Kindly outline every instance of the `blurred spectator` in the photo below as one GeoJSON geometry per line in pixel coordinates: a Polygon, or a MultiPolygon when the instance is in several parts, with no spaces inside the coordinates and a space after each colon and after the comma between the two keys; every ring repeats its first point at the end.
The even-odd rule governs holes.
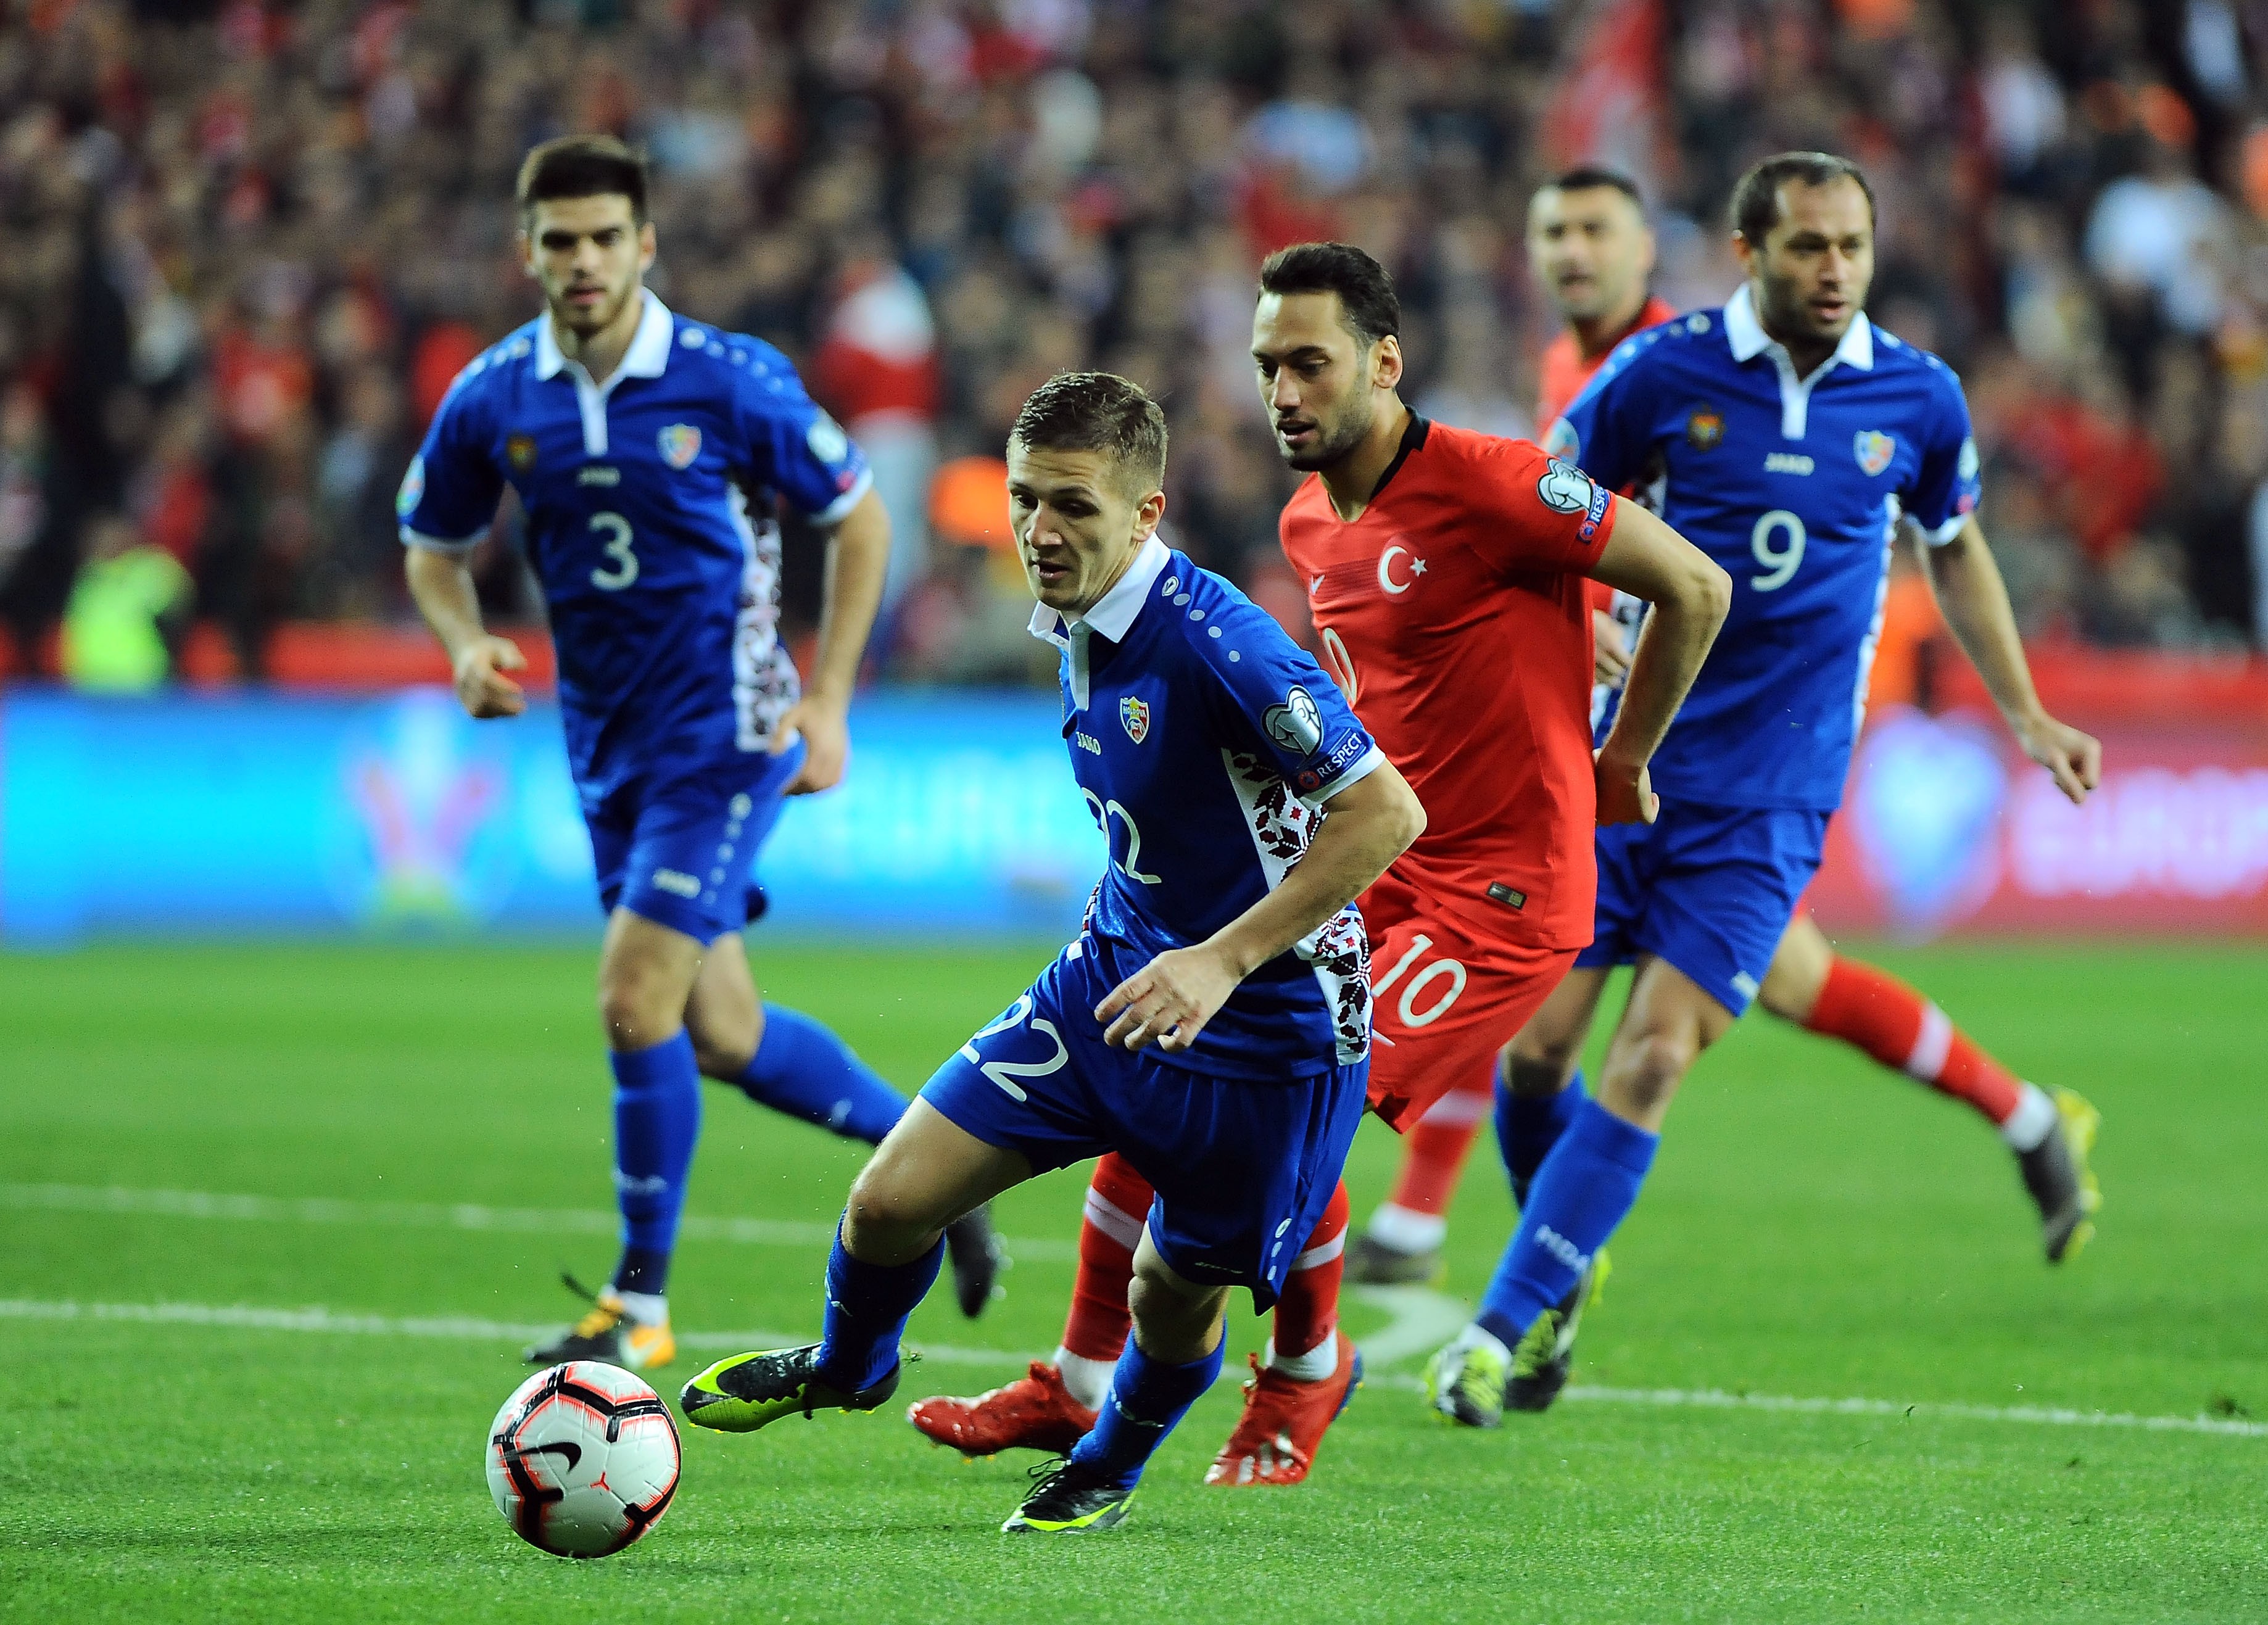
{"type": "Polygon", "coordinates": [[[188,618],[192,588],[188,574],[171,554],[143,541],[129,521],[113,513],[94,518],[86,526],[84,563],[70,594],[63,623],[60,656],[63,675],[73,687],[90,691],[131,694],[156,688],[167,678],[188,618]]]}
{"type": "MultiPolygon", "coordinates": [[[[932,472],[998,449],[1022,395],[1058,367],[1108,365],[1160,394],[1174,434],[1168,518],[1175,541],[1303,625],[1303,600],[1276,558],[1275,517],[1292,482],[1270,446],[1246,357],[1256,259],[1295,237],[1344,233],[1385,260],[1403,291],[1409,399],[1445,421],[1523,433],[1547,320],[1526,282],[1518,235],[1528,192],[1558,165],[1593,157],[1632,167],[1654,208],[1665,298],[1714,302],[1733,285],[1723,208],[1741,169],[1780,147],[1835,147],[1867,164],[1882,203],[1877,318],[1963,372],[1989,471],[1987,508],[2029,632],[2177,643],[2261,636],[2267,577],[2268,10],[2245,0],[1839,0],[1809,6],[1719,0],[688,0],[453,6],[401,0],[67,1],[11,8],[0,30],[0,201],[12,249],[0,267],[0,615],[29,649],[64,611],[90,516],[122,513],[195,579],[198,613],[225,628],[249,672],[279,616],[405,617],[387,502],[416,441],[456,372],[537,305],[514,255],[510,184],[526,144],[569,128],[608,128],[644,143],[655,161],[656,290],[680,310],[779,343],[867,450],[895,525],[894,670],[944,680],[1027,672],[1002,551],[930,531],[932,472]]],[[[493,613],[533,614],[509,511],[475,562],[493,613]]],[[[791,556],[789,620],[809,623],[819,571],[791,556]]]]}

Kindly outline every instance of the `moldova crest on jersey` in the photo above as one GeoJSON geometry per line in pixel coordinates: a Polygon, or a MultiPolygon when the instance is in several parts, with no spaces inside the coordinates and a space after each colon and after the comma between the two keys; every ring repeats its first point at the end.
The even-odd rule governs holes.
{"type": "Polygon", "coordinates": [[[702,441],[701,430],[694,426],[683,423],[673,423],[660,429],[658,437],[659,449],[664,460],[673,469],[682,470],[690,466],[698,455],[702,441]]]}
{"type": "Polygon", "coordinates": [[[1879,475],[1889,467],[1896,453],[1896,440],[1890,436],[1877,430],[1866,430],[1856,433],[1854,444],[1855,456],[1861,469],[1869,477],[1879,475]]]}
{"type": "Polygon", "coordinates": [[[1121,697],[1120,714],[1123,727],[1132,742],[1139,745],[1146,737],[1150,728],[1151,711],[1147,702],[1130,695],[1121,697]]]}

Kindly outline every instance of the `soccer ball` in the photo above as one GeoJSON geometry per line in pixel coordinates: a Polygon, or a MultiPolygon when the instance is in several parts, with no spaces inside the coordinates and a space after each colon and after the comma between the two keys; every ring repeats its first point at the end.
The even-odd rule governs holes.
{"type": "Polygon", "coordinates": [[[655,1390],[627,1371],[598,1361],[578,1360],[541,1371],[519,1386],[499,1410],[489,1434],[486,1474],[497,1507],[519,1537],[548,1554],[577,1558],[599,1558],[620,1551],[642,1537],[666,1511],[675,1492],[681,1471],[681,1445],[674,1420],[655,1390]]]}

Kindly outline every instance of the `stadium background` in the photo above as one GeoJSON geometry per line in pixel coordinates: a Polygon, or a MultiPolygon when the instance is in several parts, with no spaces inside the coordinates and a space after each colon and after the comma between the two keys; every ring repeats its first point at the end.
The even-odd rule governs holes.
{"type": "MultiPolygon", "coordinates": [[[[2268,678],[2259,654],[2268,495],[2268,16],[2256,0],[1668,4],[1664,0],[897,0],[894,3],[0,0],[0,1618],[158,1619],[1262,1617],[1294,1605],[1376,1620],[2260,1619],[2267,1591],[2261,990],[2268,973],[2268,678]],[[1969,1114],[1784,1022],[1746,1020],[1698,1068],[1584,1338],[1575,1388],[1537,1427],[1447,1436],[1408,1390],[1498,1258],[1510,1204],[1485,1149],[1459,1193],[1443,1289],[1350,1298],[1372,1379],[1300,1490],[1225,1494],[1197,1482],[1237,1402],[1225,1383],[1167,1445],[1125,1539],[1064,1553],[991,1538],[1028,1462],[961,1463],[885,1419],[686,1439],[686,1488],[657,1538],[608,1565],[547,1564],[517,1545],[482,1496],[472,1453],[526,1345],[571,1312],[554,1271],[600,1269],[611,1241],[608,1090],[589,996],[597,917],[554,714],[472,725],[403,599],[391,498],[418,430],[462,360],[537,307],[510,256],[507,187],[526,144],[568,129],[615,129],[653,152],[665,298],[784,344],[874,457],[899,532],[898,574],[844,788],[793,806],[768,856],[777,918],[750,936],[766,995],[827,1021],[909,1090],[1043,962],[1102,854],[1064,774],[1055,702],[1003,541],[996,456],[1020,393],[1058,365],[1113,365],[1160,390],[1173,425],[1174,537],[1298,624],[1272,540],[1285,487],[1243,359],[1255,260],[1276,241],[1340,232],[1381,254],[1405,290],[1416,401],[1445,420],[1524,430],[1548,319],[1519,243],[1528,188],[1579,155],[1628,165],[1653,198],[1671,299],[1724,298],[1723,198],[1742,164],[1775,147],[1832,146],[1866,163],[1883,202],[1878,318],[1962,368],[1988,459],[1984,513],[2051,706],[2106,739],[2106,788],[2073,813],[2022,768],[1911,578],[1896,587],[1869,734],[1817,905],[2026,1077],[2080,1088],[2104,1111],[2102,1232],[2077,1265],[2050,1270],[2003,1147],[1969,1114]]],[[[811,1332],[828,1224],[865,1149],[713,1092],[672,1300],[696,1357],[811,1332]]],[[[973,1327],[940,1300],[917,1313],[920,1393],[989,1386],[1054,1343],[1076,1254],[1079,1169],[1004,1197],[1011,1291],[973,1327]]],[[[481,564],[490,609],[549,663],[509,521],[481,564]]],[[[1400,1146],[1369,1124],[1347,1169],[1359,1212],[1385,1194],[1400,1146]]],[[[810,538],[791,539],[790,622],[807,638],[818,575],[810,538]]],[[[1238,1308],[1232,1370],[1266,1332],[1238,1308]]]]}
{"type": "MultiPolygon", "coordinates": [[[[1719,300],[1734,281],[1721,220],[1732,177],[1764,151],[1830,147],[1866,163],[1882,200],[1875,318],[1963,372],[1987,463],[1984,517],[2051,702],[2109,742],[2106,791],[2077,812],[2019,772],[1916,582],[1895,595],[1869,739],[1817,901],[1830,924],[1926,935],[1951,929],[2268,929],[2268,679],[2254,658],[2268,623],[2268,16],[2241,0],[1734,4],[1006,0],[1006,4],[523,0],[517,6],[11,0],[0,39],[0,202],[12,242],[0,280],[0,936],[33,945],[119,933],[585,927],[586,867],[549,718],[478,731],[411,684],[446,675],[404,597],[390,500],[410,449],[457,367],[535,306],[511,255],[510,176],[527,143],[571,128],[615,130],[655,158],[659,293],[681,310],[781,342],[875,460],[898,544],[850,787],[790,813],[772,864],[784,923],[1045,934],[1076,904],[1096,852],[1050,761],[1045,651],[1028,639],[991,460],[1022,394],[1058,367],[1113,367],[1160,392],[1171,418],[1173,540],[1306,631],[1273,533],[1288,481],[1268,442],[1244,357],[1251,266],[1284,240],[1344,234],[1381,255],[1403,289],[1414,401],[1443,421],[1528,434],[1535,355],[1551,330],[1519,239],[1528,190],[1577,157],[1625,165],[1653,200],[1664,294],[1681,305],[1719,300]],[[905,686],[983,686],[966,705],[905,686]]],[[[488,609],[544,653],[510,513],[478,566],[488,609]]],[[[807,629],[816,604],[816,548],[791,547],[790,624],[807,629]]]]}

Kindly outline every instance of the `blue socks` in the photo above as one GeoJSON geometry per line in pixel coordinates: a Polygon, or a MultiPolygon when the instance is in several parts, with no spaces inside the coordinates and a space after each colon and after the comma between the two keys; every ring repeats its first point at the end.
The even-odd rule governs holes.
{"type": "Polygon", "coordinates": [[[698,1135],[702,1112],[700,1076],[690,1038],[682,1029],[672,1038],[642,1050],[613,1053],[617,1201],[623,1218],[624,1257],[614,1283],[619,1290],[659,1294],[664,1290],[668,1261],[685,1198],[687,1177],[698,1135]]]}
{"type": "Polygon", "coordinates": [[[905,1324],[938,1276],[946,1250],[941,1238],[923,1257],[895,1266],[870,1264],[852,1257],[843,1246],[839,1222],[826,1276],[827,1297],[819,1364],[831,1385],[853,1393],[882,1379],[899,1362],[899,1347],[905,1324]]]}
{"type": "Polygon", "coordinates": [[[1485,1293],[1474,1323],[1512,1348],[1543,1312],[1566,1295],[1593,1257],[1634,1205],[1659,1143],[1659,1136],[1628,1123],[1587,1099],[1574,1107],[1573,1120],[1537,1171],[1517,1230],[1485,1293]]]}
{"type": "Polygon", "coordinates": [[[1515,1095],[1509,1090],[1500,1072],[1497,1081],[1495,1118],[1498,1145],[1516,1204],[1524,1211],[1528,1202],[1530,1188],[1547,1155],[1575,1118],[1580,1107],[1588,1099],[1580,1068],[1565,1088],[1550,1096],[1515,1095]]]}
{"type": "Polygon", "coordinates": [[[1120,1489],[1131,1489],[1161,1440],[1219,1378],[1224,1367],[1225,1335],[1210,1354],[1187,1364],[1168,1364],[1145,1355],[1130,1336],[1115,1367],[1110,1390],[1099,1411],[1094,1429],[1071,1450],[1071,1460],[1112,1475],[1120,1489]]]}
{"type": "Polygon", "coordinates": [[[851,1138],[878,1144],[906,1112],[908,1099],[862,1062],[827,1026],[798,1011],[767,1004],[762,1036],[755,1055],[743,1073],[732,1081],[759,1103],[851,1138]]]}

